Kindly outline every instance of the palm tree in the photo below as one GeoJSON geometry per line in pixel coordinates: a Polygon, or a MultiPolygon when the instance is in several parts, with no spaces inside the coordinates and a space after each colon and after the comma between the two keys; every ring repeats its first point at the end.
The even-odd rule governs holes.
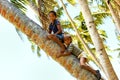
{"type": "Polygon", "coordinates": [[[117,11],[116,13],[119,15],[119,19],[120,17],[120,4],[118,5],[116,1],[113,1],[113,3],[110,3],[114,5],[117,11]]]}
{"type": "Polygon", "coordinates": [[[93,42],[96,49],[96,51],[99,55],[100,64],[101,62],[102,64],[102,65],[104,69],[104,70],[107,75],[108,80],[118,80],[118,78],[114,71],[109,59],[107,54],[103,45],[103,43],[97,31],[96,26],[94,23],[94,21],[89,8],[87,2],[87,0],[79,0],[80,6],[81,6],[81,10],[85,20],[87,27],[87,28],[89,32],[93,42]]]}
{"type": "Polygon", "coordinates": [[[115,1],[120,7],[120,0],[114,0],[115,1]]]}
{"type": "Polygon", "coordinates": [[[56,58],[57,55],[60,51],[60,47],[54,42],[50,40],[49,39],[48,41],[46,37],[48,33],[32,20],[30,19],[18,9],[9,2],[6,0],[0,0],[0,14],[5,18],[11,22],[11,23],[15,25],[16,29],[17,28],[25,34],[34,42],[41,48],[50,56],[56,61],[62,65],[66,70],[79,80],[97,80],[95,76],[89,72],[85,70],[80,67],[79,66],[79,62],[73,55],[59,58],[56,58]]]}
{"type": "MultiPolygon", "coordinates": [[[[120,0],[111,0],[113,1],[109,0],[96,0],[98,5],[98,7],[101,11],[102,10],[109,12],[108,11],[112,14],[110,14],[112,17],[118,31],[120,32],[120,0]]],[[[93,0],[92,2],[94,2],[93,0]]]]}
{"type": "Polygon", "coordinates": [[[120,32],[120,20],[118,16],[113,8],[111,4],[111,1],[107,0],[105,0],[110,11],[114,21],[118,31],[120,32]]]}

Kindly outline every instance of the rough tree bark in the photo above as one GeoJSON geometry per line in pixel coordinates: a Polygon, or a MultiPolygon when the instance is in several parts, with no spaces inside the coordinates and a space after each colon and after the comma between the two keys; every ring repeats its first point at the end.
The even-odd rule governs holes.
{"type": "Polygon", "coordinates": [[[120,0],[114,0],[115,1],[120,7],[120,0]]]}
{"type": "Polygon", "coordinates": [[[97,79],[94,75],[87,71],[83,69],[79,66],[79,61],[72,55],[64,57],[58,58],[56,58],[57,55],[60,51],[60,47],[54,42],[50,40],[47,40],[46,37],[48,33],[37,24],[33,21],[29,19],[26,15],[22,14],[20,10],[15,7],[10,3],[6,0],[0,0],[0,14],[5,18],[8,20],[13,24],[14,24],[16,28],[17,28],[29,37],[34,42],[44,50],[48,55],[52,57],[52,59],[53,59],[62,65],[68,72],[79,80],[97,80],[97,79]]]}
{"type": "Polygon", "coordinates": [[[32,0],[28,0],[28,5],[36,14],[39,18],[41,23],[42,23],[42,27],[46,30],[47,30],[47,26],[49,25],[49,20],[46,14],[45,16],[45,13],[42,13],[44,12],[40,9],[45,6],[40,7],[42,6],[39,6],[44,3],[40,0],[38,0],[38,7],[34,2],[33,4],[32,0]]]}

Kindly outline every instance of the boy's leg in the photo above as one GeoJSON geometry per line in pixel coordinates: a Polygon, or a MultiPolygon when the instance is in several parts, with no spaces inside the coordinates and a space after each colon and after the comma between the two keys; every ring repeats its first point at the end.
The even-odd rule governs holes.
{"type": "Polygon", "coordinates": [[[80,59],[80,66],[85,69],[91,72],[95,75],[96,75],[96,71],[91,68],[91,67],[86,64],[87,60],[86,58],[82,57],[80,59]]]}
{"type": "Polygon", "coordinates": [[[48,38],[52,40],[58,44],[59,44],[62,49],[62,53],[63,52],[65,51],[65,47],[63,43],[55,36],[57,35],[51,34],[47,36],[49,37],[48,38]]]}
{"type": "Polygon", "coordinates": [[[89,71],[95,75],[98,79],[99,80],[101,79],[101,75],[99,71],[100,70],[95,70],[86,64],[87,60],[85,57],[81,57],[80,60],[80,66],[85,69],[89,71]]]}

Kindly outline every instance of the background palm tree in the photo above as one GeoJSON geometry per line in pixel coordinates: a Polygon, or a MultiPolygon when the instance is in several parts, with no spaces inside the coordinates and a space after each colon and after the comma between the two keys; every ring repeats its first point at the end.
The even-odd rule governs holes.
{"type": "Polygon", "coordinates": [[[119,32],[120,30],[120,20],[118,16],[118,14],[116,14],[115,9],[114,11],[112,4],[111,6],[111,1],[107,0],[106,1],[107,5],[110,11],[114,21],[116,26],[119,32]]]}
{"type": "Polygon", "coordinates": [[[97,31],[96,26],[94,23],[94,20],[92,16],[89,8],[87,4],[87,0],[79,0],[79,2],[81,6],[81,10],[83,14],[87,27],[88,30],[90,34],[92,40],[96,49],[96,51],[99,55],[100,64],[101,62],[105,72],[105,74],[108,74],[106,75],[107,77],[108,79],[111,80],[115,79],[118,80],[118,78],[114,71],[112,66],[110,62],[105,49],[101,39],[97,31]],[[112,69],[112,73],[111,71],[112,69]]]}

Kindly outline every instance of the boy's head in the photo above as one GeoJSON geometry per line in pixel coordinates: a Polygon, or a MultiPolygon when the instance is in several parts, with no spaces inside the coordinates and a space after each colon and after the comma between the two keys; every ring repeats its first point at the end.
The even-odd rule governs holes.
{"type": "Polygon", "coordinates": [[[57,15],[55,11],[50,11],[48,15],[49,18],[51,22],[54,22],[55,18],[56,20],[57,15]]]}
{"type": "Polygon", "coordinates": [[[67,46],[68,45],[72,42],[72,39],[70,35],[65,35],[64,38],[64,42],[67,46]]]}

